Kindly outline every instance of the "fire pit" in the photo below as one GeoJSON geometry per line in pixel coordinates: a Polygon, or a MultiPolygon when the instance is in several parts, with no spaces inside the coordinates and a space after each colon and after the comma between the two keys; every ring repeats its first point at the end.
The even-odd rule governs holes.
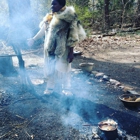
{"type": "MultiPolygon", "coordinates": [[[[111,119],[107,119],[107,120],[102,121],[97,124],[98,126],[98,128],[96,128],[96,125],[93,126],[92,131],[93,135],[93,139],[106,140],[127,140],[131,139],[129,140],[137,139],[137,137],[136,136],[132,136],[127,134],[126,131],[125,131],[118,126],[118,123],[111,119]]],[[[139,134],[138,137],[139,139],[139,134]]]]}

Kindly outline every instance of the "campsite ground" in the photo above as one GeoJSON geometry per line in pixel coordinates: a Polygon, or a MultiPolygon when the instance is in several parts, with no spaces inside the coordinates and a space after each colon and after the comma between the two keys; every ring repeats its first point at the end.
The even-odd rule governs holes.
{"type": "MultiPolygon", "coordinates": [[[[58,93],[47,96],[42,95],[46,85],[44,81],[43,70],[43,49],[41,48],[35,53],[30,53],[22,56],[25,62],[25,72],[24,76],[29,78],[33,84],[28,83],[27,87],[24,87],[21,79],[19,75],[7,76],[0,75],[0,121],[0,139],[5,140],[16,140],[22,139],[26,140],[30,139],[41,140],[90,140],[94,139],[94,135],[97,131],[97,124],[101,121],[107,119],[114,119],[118,124],[118,128],[119,132],[131,140],[137,139],[136,137],[140,138],[140,134],[139,130],[140,126],[140,121],[139,108],[129,108],[125,107],[118,97],[125,92],[120,87],[112,85],[109,82],[98,79],[91,73],[82,71],[79,66],[80,63],[86,63],[90,62],[94,63],[93,71],[102,72],[110,78],[114,79],[120,82],[122,86],[132,88],[140,94],[140,82],[139,78],[140,72],[140,39],[138,35],[132,35],[120,36],[113,36],[103,37],[100,35],[93,35],[89,38],[85,40],[74,49],[83,53],[81,55],[77,55],[74,60],[72,66],[73,66],[72,73],[72,87],[73,97],[68,97],[58,93]]],[[[13,56],[13,62],[18,72],[19,71],[17,58],[13,56]]]]}
{"type": "Polygon", "coordinates": [[[90,39],[86,40],[76,48],[79,50],[83,52],[83,58],[78,61],[82,61],[87,62],[89,61],[94,63],[94,70],[105,73],[107,75],[114,79],[118,80],[119,81],[123,84],[132,88],[138,91],[140,91],[140,81],[139,77],[140,73],[140,39],[139,35],[129,34],[121,36],[113,36],[103,37],[100,35],[93,35],[90,39]]]}

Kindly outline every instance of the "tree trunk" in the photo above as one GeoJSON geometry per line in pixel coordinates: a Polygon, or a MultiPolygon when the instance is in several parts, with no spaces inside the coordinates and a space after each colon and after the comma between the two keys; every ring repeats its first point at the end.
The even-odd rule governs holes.
{"type": "Polygon", "coordinates": [[[30,0],[7,0],[9,9],[9,24],[10,26],[9,31],[9,35],[8,42],[13,48],[18,59],[20,70],[21,75],[20,73],[22,79],[25,79],[25,70],[24,61],[22,57],[21,50],[22,49],[26,46],[27,42],[26,44],[27,37],[28,39],[31,34],[30,28],[31,22],[31,13],[30,0]]]}
{"type": "Polygon", "coordinates": [[[109,4],[110,0],[104,0],[104,31],[108,31],[110,27],[110,23],[109,12],[109,4]]]}
{"type": "Polygon", "coordinates": [[[140,0],[138,0],[137,5],[136,13],[135,24],[136,27],[140,27],[140,0]]]}

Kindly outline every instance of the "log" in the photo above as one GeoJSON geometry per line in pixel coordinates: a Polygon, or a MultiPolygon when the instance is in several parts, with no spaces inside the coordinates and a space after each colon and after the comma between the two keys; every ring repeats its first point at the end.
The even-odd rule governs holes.
{"type": "Polygon", "coordinates": [[[131,28],[124,30],[124,29],[120,31],[123,32],[132,32],[140,30],[140,27],[136,27],[138,28],[133,28],[129,29],[131,28]]]}
{"type": "Polygon", "coordinates": [[[116,32],[114,33],[103,34],[102,37],[111,36],[117,35],[116,34],[116,32]]]}

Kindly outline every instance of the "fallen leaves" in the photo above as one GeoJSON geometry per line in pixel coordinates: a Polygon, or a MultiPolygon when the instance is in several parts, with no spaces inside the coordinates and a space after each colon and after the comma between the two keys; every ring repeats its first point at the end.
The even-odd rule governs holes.
{"type": "Polygon", "coordinates": [[[130,35],[124,36],[108,36],[104,37],[101,35],[92,35],[86,39],[76,46],[76,48],[84,53],[88,52],[92,52],[94,53],[106,51],[109,49],[111,50],[116,49],[124,49],[129,47],[130,48],[135,47],[133,46],[138,47],[136,46],[140,43],[140,39],[136,36],[131,37],[130,35]]]}

